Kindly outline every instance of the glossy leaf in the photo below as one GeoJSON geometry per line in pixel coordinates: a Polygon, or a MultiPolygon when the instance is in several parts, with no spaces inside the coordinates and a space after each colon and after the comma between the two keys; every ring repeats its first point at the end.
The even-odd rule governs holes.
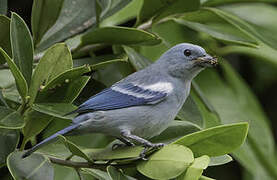
{"type": "Polygon", "coordinates": [[[247,2],[272,2],[272,3],[277,1],[275,0],[203,0],[202,3],[203,5],[208,6],[217,6],[227,3],[232,3],[247,2]]]}
{"type": "Polygon", "coordinates": [[[60,13],[64,0],[34,0],[32,10],[32,14],[31,18],[32,22],[32,29],[34,40],[34,44],[38,44],[41,39],[48,29],[52,27],[55,23],[60,13]]]}
{"type": "Polygon", "coordinates": [[[0,145],[1,149],[0,154],[0,167],[6,163],[6,159],[9,154],[14,151],[19,141],[19,132],[15,130],[1,129],[0,130],[0,145]]]}
{"type": "Polygon", "coordinates": [[[218,156],[223,155],[229,153],[238,148],[242,145],[245,140],[248,130],[248,123],[235,123],[237,124],[224,125],[218,126],[193,133],[185,136],[181,138],[174,142],[172,143],[174,144],[178,144],[186,146],[190,148],[193,152],[196,157],[203,155],[214,156],[218,156]]]}
{"type": "Polygon", "coordinates": [[[33,105],[33,109],[39,112],[63,119],[69,119],[69,117],[67,116],[63,116],[67,113],[72,111],[76,109],[77,107],[71,104],[63,103],[42,103],[38,104],[35,104],[33,105]]]}
{"type": "Polygon", "coordinates": [[[187,169],[187,168],[194,160],[192,151],[190,149],[183,146],[177,145],[167,145],[160,150],[149,157],[148,161],[144,161],[139,163],[137,166],[137,170],[144,175],[153,179],[169,179],[177,177],[179,175],[187,169]]]}
{"type": "Polygon", "coordinates": [[[18,68],[22,73],[28,85],[30,85],[32,75],[33,65],[33,43],[30,31],[29,30],[23,19],[18,15],[16,13],[12,13],[10,27],[11,45],[12,49],[13,59],[18,68]]]}
{"type": "MultiPolygon", "coordinates": [[[[10,19],[8,17],[1,15],[0,16],[0,27],[1,31],[0,38],[0,47],[4,49],[11,58],[12,55],[10,39],[10,19]]],[[[6,63],[5,62],[5,60],[2,54],[0,54],[0,64],[6,63]]],[[[1,5],[0,10],[2,6],[3,5],[1,5]]],[[[4,0],[4,1],[8,2],[5,0],[4,0]]],[[[0,2],[1,4],[1,0],[0,2]]]]}
{"type": "Polygon", "coordinates": [[[18,112],[8,108],[1,106],[0,107],[0,128],[9,129],[20,129],[24,126],[24,122],[23,118],[18,112]]]}
{"type": "Polygon", "coordinates": [[[70,180],[75,180],[79,178],[77,173],[75,169],[73,168],[59,165],[53,164],[54,172],[54,180],[59,180],[63,179],[70,180]]]}
{"type": "Polygon", "coordinates": [[[227,155],[223,155],[221,156],[211,157],[210,160],[209,166],[216,166],[225,164],[230,162],[234,160],[233,159],[231,156],[227,155]]]}
{"type": "Polygon", "coordinates": [[[27,83],[19,69],[18,69],[16,65],[6,53],[1,47],[0,49],[0,53],[2,54],[6,61],[9,66],[10,69],[13,75],[16,82],[16,85],[19,93],[23,100],[24,102],[27,95],[28,89],[27,83]]]}
{"type": "Polygon", "coordinates": [[[82,41],[81,46],[83,46],[91,44],[103,43],[107,44],[136,45],[152,45],[159,44],[161,41],[158,37],[153,34],[147,32],[142,30],[134,29],[136,28],[119,27],[113,26],[115,27],[104,27],[93,30],[82,37],[82,41]]]}
{"type": "Polygon", "coordinates": [[[54,170],[50,161],[43,156],[35,153],[28,157],[29,158],[22,159],[23,152],[15,151],[8,156],[7,160],[7,164],[10,172],[15,180],[19,180],[26,179],[30,180],[45,179],[52,180],[54,177],[54,170]],[[21,165],[24,164],[24,166],[21,165]]]}
{"type": "Polygon", "coordinates": [[[203,156],[196,158],[195,159],[191,166],[189,166],[183,178],[183,180],[192,180],[199,179],[201,176],[203,172],[203,170],[207,168],[210,160],[209,156],[203,155],[203,156]]]}
{"type": "Polygon", "coordinates": [[[72,62],[72,61],[70,52],[66,46],[65,44],[57,44],[52,47],[48,49],[44,55],[40,60],[34,72],[31,84],[29,93],[30,99],[30,104],[32,104],[35,100],[35,99],[40,87],[44,85],[48,82],[55,78],[56,76],[65,71],[73,67],[72,62]]]}

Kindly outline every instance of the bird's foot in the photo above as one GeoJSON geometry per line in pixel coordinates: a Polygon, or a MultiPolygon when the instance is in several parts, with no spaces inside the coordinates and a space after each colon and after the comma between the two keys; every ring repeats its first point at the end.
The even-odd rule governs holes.
{"type": "Polygon", "coordinates": [[[160,149],[161,148],[165,146],[165,144],[163,143],[159,143],[153,144],[149,142],[144,144],[143,145],[144,149],[141,151],[140,155],[139,155],[142,160],[149,160],[144,156],[146,156],[146,152],[151,148],[154,150],[160,149]]]}
{"type": "Polygon", "coordinates": [[[135,146],[135,144],[130,142],[128,144],[118,143],[113,144],[112,146],[112,150],[114,150],[118,148],[127,147],[135,146]]]}

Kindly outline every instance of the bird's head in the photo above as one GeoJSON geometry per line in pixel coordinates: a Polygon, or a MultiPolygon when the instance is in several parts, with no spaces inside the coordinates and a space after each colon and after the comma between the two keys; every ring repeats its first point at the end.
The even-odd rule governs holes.
{"type": "Polygon", "coordinates": [[[166,67],[171,75],[179,77],[190,76],[193,78],[195,76],[202,70],[206,67],[212,67],[216,65],[217,65],[217,59],[206,53],[206,52],[202,47],[192,44],[186,43],[182,43],[173,47],[166,52],[161,56],[160,60],[166,67]]]}

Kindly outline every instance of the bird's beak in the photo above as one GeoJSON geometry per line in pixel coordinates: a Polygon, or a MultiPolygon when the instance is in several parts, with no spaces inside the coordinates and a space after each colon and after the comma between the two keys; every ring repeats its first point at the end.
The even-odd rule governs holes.
{"type": "Polygon", "coordinates": [[[213,67],[217,65],[218,63],[217,58],[215,57],[209,56],[211,55],[205,55],[207,56],[199,57],[194,61],[200,66],[205,67],[213,67]]]}

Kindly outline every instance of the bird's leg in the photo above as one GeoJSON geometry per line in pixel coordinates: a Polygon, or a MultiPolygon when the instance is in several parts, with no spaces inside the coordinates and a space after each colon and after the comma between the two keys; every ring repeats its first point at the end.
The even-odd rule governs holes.
{"type": "Polygon", "coordinates": [[[131,142],[127,139],[122,137],[118,137],[116,138],[125,144],[123,144],[117,143],[113,144],[112,148],[113,150],[119,147],[128,146],[135,146],[135,144],[131,142]]]}
{"type": "Polygon", "coordinates": [[[142,138],[138,136],[134,135],[131,134],[130,131],[124,131],[121,133],[122,137],[133,140],[143,145],[144,147],[143,151],[140,153],[140,157],[143,159],[145,159],[145,155],[146,155],[145,153],[147,152],[148,148],[152,148],[157,149],[162,147],[166,144],[162,143],[160,143],[154,144],[149,141],[142,138]]]}

